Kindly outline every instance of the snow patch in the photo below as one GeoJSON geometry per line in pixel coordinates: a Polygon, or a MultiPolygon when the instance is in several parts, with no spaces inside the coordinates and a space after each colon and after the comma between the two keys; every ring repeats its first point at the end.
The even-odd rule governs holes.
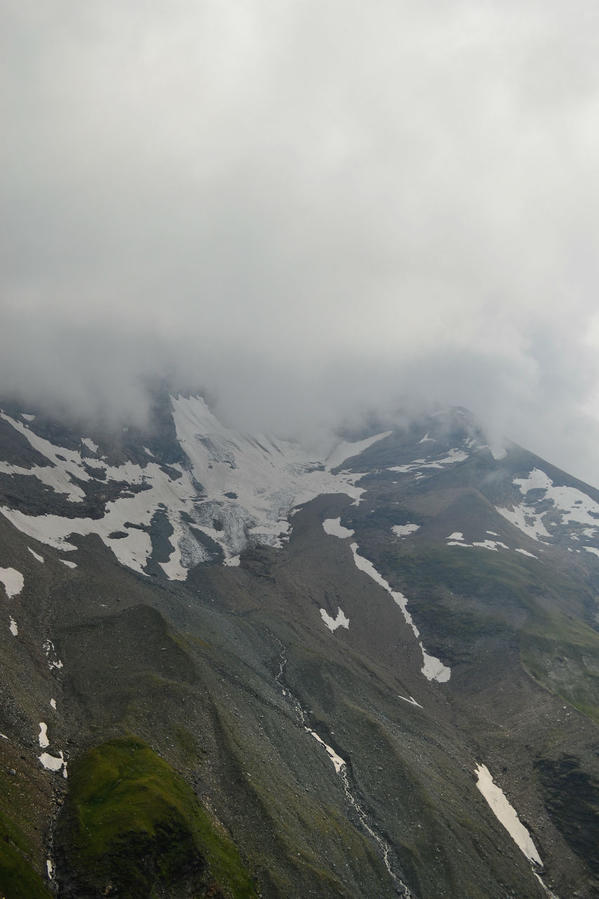
{"type": "Polygon", "coordinates": [[[521,548],[516,548],[515,551],[516,552],[520,554],[534,559],[538,559],[538,556],[535,555],[521,548]]]}
{"type": "Polygon", "coordinates": [[[400,538],[408,536],[414,533],[420,529],[420,525],[413,523],[408,523],[401,525],[393,525],[392,530],[393,534],[400,538]]]}
{"type": "Polygon", "coordinates": [[[4,586],[6,594],[9,599],[21,593],[24,586],[24,577],[20,572],[13,568],[9,567],[10,568],[0,568],[0,581],[4,586]]]}
{"type": "Polygon", "coordinates": [[[390,471],[404,473],[408,473],[423,469],[437,469],[441,470],[448,466],[466,460],[470,455],[465,451],[454,448],[448,451],[447,455],[433,460],[417,459],[405,464],[398,466],[391,466],[386,470],[390,471]]]}
{"type": "Polygon", "coordinates": [[[48,666],[50,670],[54,669],[59,670],[63,668],[63,664],[57,654],[53,642],[49,639],[45,639],[42,645],[42,648],[48,660],[48,666]]]}
{"type": "Polygon", "coordinates": [[[495,784],[489,771],[485,765],[479,764],[475,771],[477,778],[477,787],[489,805],[496,817],[505,828],[528,860],[542,867],[542,862],[535,845],[528,831],[521,822],[514,808],[509,802],[500,787],[495,784]]]}
{"type": "Polygon", "coordinates": [[[333,519],[325,519],[322,524],[324,531],[329,535],[342,539],[350,537],[354,535],[354,530],[349,529],[342,526],[340,517],[333,519]]]}
{"type": "Polygon", "coordinates": [[[99,447],[91,438],[87,437],[82,437],[81,442],[91,453],[97,454],[99,447]]]}
{"type": "Polygon", "coordinates": [[[44,558],[36,552],[30,547],[26,547],[31,554],[38,562],[43,563],[44,563],[44,558]]]}
{"type": "Polygon", "coordinates": [[[328,744],[327,745],[315,731],[307,727],[305,727],[306,732],[310,734],[318,743],[324,747],[329,757],[335,768],[336,773],[339,774],[342,768],[346,766],[345,762],[328,744]]]}
{"type": "Polygon", "coordinates": [[[237,555],[228,557],[224,562],[224,565],[230,567],[239,567],[241,563],[240,562],[240,555],[237,555]]]}
{"type": "Polygon", "coordinates": [[[531,538],[538,542],[543,539],[550,538],[551,536],[545,527],[542,521],[542,515],[537,513],[529,507],[521,505],[516,505],[511,509],[507,508],[496,507],[496,511],[506,519],[514,526],[531,538]]]}
{"type": "Polygon", "coordinates": [[[420,633],[407,608],[408,600],[401,592],[393,590],[390,585],[376,569],[372,563],[358,552],[359,547],[357,543],[350,544],[356,567],[365,573],[388,592],[394,601],[401,609],[404,619],[411,629],[418,642],[422,653],[423,663],[421,671],[428,680],[434,680],[438,682],[446,682],[450,679],[451,669],[443,664],[439,659],[428,654],[425,649],[420,638],[420,633]]]}
{"type": "Polygon", "coordinates": [[[356,442],[351,442],[343,441],[335,447],[327,457],[325,461],[326,467],[330,470],[336,468],[346,460],[361,454],[372,445],[390,436],[394,432],[390,431],[386,431],[356,442]]]}
{"type": "Polygon", "coordinates": [[[349,625],[350,621],[339,606],[338,608],[337,616],[334,618],[329,615],[325,609],[321,608],[320,611],[321,616],[326,627],[333,633],[337,628],[342,627],[349,629],[349,625]]]}
{"type": "Polygon", "coordinates": [[[57,707],[56,704],[56,700],[53,698],[51,698],[50,701],[50,705],[55,711],[57,707]]]}
{"type": "Polygon", "coordinates": [[[44,749],[51,745],[47,735],[47,726],[45,722],[40,722],[39,725],[40,730],[38,738],[40,748],[44,749]]]}
{"type": "Polygon", "coordinates": [[[466,543],[462,532],[454,532],[448,536],[446,545],[451,546],[460,546],[466,548],[482,548],[491,551],[496,551],[500,548],[508,550],[509,548],[506,544],[498,540],[491,540],[487,538],[481,541],[474,541],[471,543],[466,543]]]}
{"type": "Polygon", "coordinates": [[[18,626],[14,618],[10,616],[9,623],[9,629],[11,633],[14,637],[17,637],[19,633],[18,626]]]}
{"type": "Polygon", "coordinates": [[[593,554],[599,557],[599,549],[598,549],[594,547],[587,546],[583,546],[583,549],[588,552],[593,554]]]}
{"type": "Polygon", "coordinates": [[[569,523],[573,522],[599,527],[599,504],[577,488],[565,486],[555,486],[546,473],[535,467],[526,478],[514,479],[513,484],[518,486],[521,493],[526,496],[530,490],[544,490],[544,499],[551,500],[556,510],[562,513],[562,518],[569,523]]]}
{"type": "Polygon", "coordinates": [[[67,769],[67,763],[64,759],[63,753],[61,750],[58,757],[57,757],[45,752],[38,757],[40,762],[45,769],[55,772],[62,771],[63,776],[66,780],[68,776],[67,769]]]}
{"type": "Polygon", "coordinates": [[[77,568],[77,563],[76,563],[72,561],[63,559],[59,559],[60,562],[65,566],[71,569],[73,569],[77,568]]]}
{"type": "Polygon", "coordinates": [[[423,708],[423,706],[419,703],[411,696],[408,698],[398,694],[398,698],[406,702],[419,708],[423,708]]]}
{"type": "Polygon", "coordinates": [[[483,541],[473,541],[472,546],[486,549],[492,551],[498,551],[499,548],[508,549],[510,548],[504,543],[498,540],[494,541],[492,540],[486,539],[483,541]]]}

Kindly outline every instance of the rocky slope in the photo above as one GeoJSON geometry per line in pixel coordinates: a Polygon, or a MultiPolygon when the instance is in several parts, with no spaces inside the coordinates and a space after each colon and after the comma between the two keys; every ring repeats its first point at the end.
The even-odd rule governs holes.
{"type": "Polygon", "coordinates": [[[475,420],[462,410],[452,410],[400,428],[356,435],[318,456],[289,441],[239,434],[219,422],[202,398],[177,396],[158,400],[153,428],[112,433],[50,421],[39,412],[5,403],[0,418],[0,566],[2,689],[0,696],[0,892],[12,896],[239,896],[588,897],[599,895],[599,622],[599,493],[517,446],[492,452],[475,420]]]}

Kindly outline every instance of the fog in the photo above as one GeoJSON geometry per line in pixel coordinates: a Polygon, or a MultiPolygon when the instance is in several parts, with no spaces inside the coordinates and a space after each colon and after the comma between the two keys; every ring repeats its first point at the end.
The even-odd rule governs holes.
{"type": "Polygon", "coordinates": [[[492,433],[513,438],[571,472],[599,486],[599,307],[597,303],[599,212],[599,9],[583,2],[447,2],[440,4],[380,0],[372,7],[349,0],[257,0],[156,4],[135,0],[97,4],[3,0],[0,35],[2,232],[0,238],[0,393],[40,406],[111,419],[144,421],[148,383],[167,375],[174,387],[207,391],[224,417],[241,427],[304,435],[394,408],[412,414],[437,402],[463,405],[482,416],[492,433]]]}

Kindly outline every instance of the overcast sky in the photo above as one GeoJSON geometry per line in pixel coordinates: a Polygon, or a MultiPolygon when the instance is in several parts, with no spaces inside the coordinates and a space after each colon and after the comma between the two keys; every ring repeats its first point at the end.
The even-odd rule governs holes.
{"type": "Polygon", "coordinates": [[[285,431],[401,403],[449,402],[468,406],[501,431],[599,486],[599,172],[599,6],[586,0],[510,0],[430,3],[400,0],[194,0],[189,2],[0,0],[0,188],[3,214],[0,247],[0,375],[3,392],[17,388],[45,403],[56,394],[80,409],[110,406],[125,416],[142,407],[141,376],[164,370],[211,391],[224,414],[244,425],[285,431]]]}

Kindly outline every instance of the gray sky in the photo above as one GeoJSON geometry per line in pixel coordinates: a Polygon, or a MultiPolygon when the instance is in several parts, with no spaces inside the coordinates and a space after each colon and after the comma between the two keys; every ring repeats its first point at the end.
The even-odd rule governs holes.
{"type": "Polygon", "coordinates": [[[78,409],[107,409],[126,415],[143,408],[142,376],[165,368],[212,391],[223,414],[242,425],[290,431],[405,402],[413,408],[436,399],[469,406],[491,425],[578,475],[599,485],[599,277],[599,6],[575,0],[428,3],[342,0],[196,0],[192,2],[0,0],[0,108],[1,112],[0,371],[2,387],[45,402],[57,395],[78,409]]]}

